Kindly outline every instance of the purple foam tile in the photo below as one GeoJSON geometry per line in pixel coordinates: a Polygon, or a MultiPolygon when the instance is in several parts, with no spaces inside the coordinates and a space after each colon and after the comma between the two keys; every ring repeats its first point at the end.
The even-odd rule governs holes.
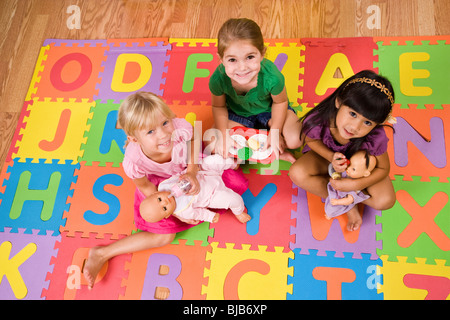
{"type": "Polygon", "coordinates": [[[313,237],[308,205],[307,192],[293,184],[293,188],[299,189],[297,195],[293,195],[292,201],[297,204],[297,210],[291,212],[291,218],[296,220],[296,226],[291,228],[291,234],[295,234],[295,243],[290,243],[290,250],[301,249],[301,253],[308,254],[309,249],[314,249],[319,251],[318,256],[325,256],[327,251],[336,251],[336,257],[343,257],[343,252],[349,252],[354,253],[354,258],[361,258],[361,253],[371,254],[371,259],[378,259],[377,253],[377,249],[380,245],[380,241],[376,241],[376,231],[381,232],[381,227],[376,224],[376,216],[381,214],[381,212],[370,207],[366,206],[363,215],[363,223],[359,232],[358,240],[354,243],[350,243],[345,240],[342,230],[337,220],[333,221],[327,236],[324,240],[318,240],[313,237]]]}
{"type": "Polygon", "coordinates": [[[56,256],[55,243],[60,241],[60,236],[52,236],[53,231],[48,231],[46,235],[38,235],[39,230],[33,230],[31,234],[25,234],[23,229],[19,229],[17,233],[10,232],[12,228],[4,228],[4,232],[0,232],[0,250],[4,259],[6,255],[8,261],[0,261],[1,264],[6,263],[12,264],[7,268],[14,271],[9,271],[4,275],[0,284],[0,300],[15,300],[19,299],[28,300],[37,300],[41,299],[42,290],[48,288],[47,273],[53,271],[53,267],[50,263],[53,256],[56,256]],[[20,277],[11,284],[8,272],[14,272],[11,275],[19,273],[20,277]],[[24,297],[18,289],[22,280],[26,288],[26,293],[24,297]],[[26,259],[19,266],[21,253],[26,259]],[[13,268],[16,263],[17,267],[13,268]]]}

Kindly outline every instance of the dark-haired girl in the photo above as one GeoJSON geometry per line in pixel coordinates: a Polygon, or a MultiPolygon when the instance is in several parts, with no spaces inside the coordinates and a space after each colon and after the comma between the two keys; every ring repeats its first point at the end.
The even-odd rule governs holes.
{"type": "MultiPolygon", "coordinates": [[[[387,79],[369,70],[364,70],[349,78],[332,94],[300,119],[302,123],[301,137],[305,142],[303,154],[290,168],[290,177],[294,183],[305,190],[323,198],[327,197],[327,185],[329,181],[336,190],[347,192],[357,190],[363,190],[372,197],[362,202],[378,210],[385,210],[392,207],[396,200],[394,188],[389,177],[390,163],[387,151],[388,140],[383,127],[385,122],[393,122],[392,111],[394,100],[394,92],[391,84],[387,79]],[[358,150],[366,150],[377,159],[377,165],[370,176],[358,179],[349,179],[333,180],[328,177],[328,166],[331,162],[336,172],[343,172],[347,167],[347,160],[358,150]]],[[[362,225],[362,217],[356,208],[347,213],[348,221],[347,228],[350,232],[356,230],[362,225]]]]}

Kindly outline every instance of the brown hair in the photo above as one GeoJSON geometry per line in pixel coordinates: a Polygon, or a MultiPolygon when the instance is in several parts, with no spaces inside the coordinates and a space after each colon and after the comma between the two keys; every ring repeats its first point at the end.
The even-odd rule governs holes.
{"type": "Polygon", "coordinates": [[[230,19],[225,22],[220,29],[218,35],[218,53],[221,58],[223,58],[224,51],[226,50],[232,41],[239,40],[246,40],[250,41],[252,45],[258,49],[263,56],[265,52],[264,40],[259,26],[253,21],[249,19],[243,18],[237,19],[230,19]]]}

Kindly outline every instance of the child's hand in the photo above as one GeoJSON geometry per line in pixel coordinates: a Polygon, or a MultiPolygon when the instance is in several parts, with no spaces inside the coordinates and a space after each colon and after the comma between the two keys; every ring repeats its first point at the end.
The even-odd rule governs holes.
{"type": "Polygon", "coordinates": [[[330,184],[335,190],[343,192],[349,192],[359,190],[358,185],[358,179],[344,178],[337,180],[332,179],[330,178],[329,183],[330,181],[330,184]]]}
{"type": "Polygon", "coordinates": [[[227,132],[226,132],[217,137],[216,135],[216,140],[214,148],[214,153],[220,155],[225,159],[230,157],[229,150],[232,146],[234,146],[238,147],[236,142],[231,138],[227,132]]]}
{"type": "Polygon", "coordinates": [[[200,223],[202,221],[191,219],[185,219],[178,216],[174,214],[172,215],[174,216],[180,220],[181,221],[188,224],[196,225],[200,223]]]}
{"type": "Polygon", "coordinates": [[[335,154],[334,152],[332,163],[333,167],[336,172],[344,172],[348,166],[348,161],[345,156],[344,154],[337,152],[335,154]]]}
{"type": "Polygon", "coordinates": [[[286,146],[285,141],[279,130],[270,130],[268,134],[267,140],[267,144],[264,146],[264,150],[270,147],[272,147],[273,152],[275,153],[276,159],[279,159],[280,155],[284,153],[286,146]],[[276,132],[274,131],[278,131],[278,135],[276,132]]]}
{"type": "Polygon", "coordinates": [[[192,172],[187,172],[179,177],[181,178],[179,179],[187,179],[191,184],[191,188],[187,194],[190,195],[195,195],[199,193],[200,191],[200,185],[196,177],[196,173],[192,172]]]}

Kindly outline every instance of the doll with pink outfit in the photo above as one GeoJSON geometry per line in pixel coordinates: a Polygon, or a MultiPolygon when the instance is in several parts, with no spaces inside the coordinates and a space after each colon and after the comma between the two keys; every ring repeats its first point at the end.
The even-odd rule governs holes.
{"type": "Polygon", "coordinates": [[[238,166],[232,158],[225,159],[219,155],[212,155],[204,158],[201,164],[201,169],[197,175],[197,179],[200,185],[200,192],[196,195],[186,195],[190,188],[190,183],[186,180],[180,180],[179,176],[174,176],[161,182],[158,187],[158,191],[152,194],[142,202],[140,208],[141,216],[148,222],[154,223],[167,218],[172,215],[183,220],[218,222],[219,218],[219,214],[209,209],[230,209],[240,222],[245,223],[250,220],[250,216],[244,212],[245,208],[242,197],[237,193],[225,186],[222,177],[223,171],[238,166]]]}

